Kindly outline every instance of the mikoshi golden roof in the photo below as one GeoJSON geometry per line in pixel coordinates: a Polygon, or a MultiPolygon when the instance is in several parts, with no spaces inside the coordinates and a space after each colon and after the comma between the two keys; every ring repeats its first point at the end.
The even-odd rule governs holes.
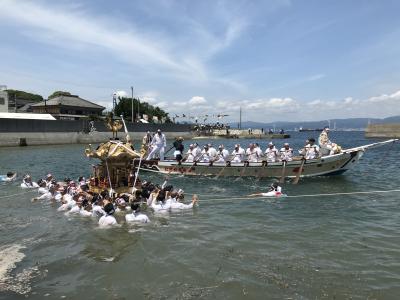
{"type": "Polygon", "coordinates": [[[120,141],[110,141],[99,145],[98,149],[93,150],[89,144],[89,148],[85,149],[85,153],[87,157],[93,158],[97,158],[101,160],[127,160],[136,158],[140,158],[140,152],[135,151],[131,143],[127,142],[124,143],[120,141]]]}

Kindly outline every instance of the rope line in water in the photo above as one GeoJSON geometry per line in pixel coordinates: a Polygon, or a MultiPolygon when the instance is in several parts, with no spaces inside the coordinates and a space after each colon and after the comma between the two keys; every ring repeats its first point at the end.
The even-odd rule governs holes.
{"type": "MultiPolygon", "coordinates": [[[[320,194],[314,194],[292,195],[283,195],[278,197],[274,196],[267,196],[247,197],[249,196],[243,197],[236,197],[214,198],[206,199],[202,200],[201,198],[201,194],[197,194],[200,196],[200,203],[205,202],[211,202],[239,200],[259,200],[270,199],[270,200],[279,198],[283,197],[284,198],[298,198],[311,197],[330,196],[349,195],[366,194],[370,194],[389,193],[400,192],[400,189],[396,189],[392,190],[387,190],[369,191],[347,192],[332,193],[320,194]]],[[[190,194],[188,195],[192,195],[194,194],[190,194]]]]}

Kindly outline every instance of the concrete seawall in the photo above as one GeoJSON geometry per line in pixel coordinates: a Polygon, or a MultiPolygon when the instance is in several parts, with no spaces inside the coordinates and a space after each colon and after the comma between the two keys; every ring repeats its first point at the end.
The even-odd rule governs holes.
{"type": "MultiPolygon", "coordinates": [[[[108,141],[112,136],[112,132],[95,132],[90,134],[81,132],[14,132],[8,133],[0,132],[0,147],[15,146],[49,145],[60,144],[80,144],[99,143],[108,141]]],[[[170,139],[181,136],[187,139],[192,137],[191,132],[164,132],[167,138],[170,139]]],[[[134,133],[130,132],[130,137],[135,142],[141,141],[144,135],[143,131],[134,133]]],[[[118,136],[121,140],[125,137],[124,133],[119,132],[118,136]]]]}
{"type": "Polygon", "coordinates": [[[400,138],[400,124],[369,124],[366,129],[365,134],[366,138],[400,138]]]}

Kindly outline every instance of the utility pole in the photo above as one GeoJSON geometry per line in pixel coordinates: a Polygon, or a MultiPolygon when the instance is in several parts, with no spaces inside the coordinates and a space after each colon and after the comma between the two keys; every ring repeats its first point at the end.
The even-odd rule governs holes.
{"type": "Polygon", "coordinates": [[[239,125],[239,129],[243,128],[242,127],[242,110],[240,105],[240,112],[239,125]]]}
{"type": "Polygon", "coordinates": [[[131,113],[131,122],[134,123],[134,106],[133,102],[134,104],[133,99],[133,86],[131,86],[131,107],[132,105],[131,110],[132,110],[131,113]]]}
{"type": "Polygon", "coordinates": [[[140,101],[139,96],[137,100],[138,102],[138,121],[139,123],[141,118],[140,117],[140,101]]]}
{"type": "Polygon", "coordinates": [[[16,91],[14,94],[15,110],[15,114],[17,111],[17,104],[16,95],[16,91]]]}

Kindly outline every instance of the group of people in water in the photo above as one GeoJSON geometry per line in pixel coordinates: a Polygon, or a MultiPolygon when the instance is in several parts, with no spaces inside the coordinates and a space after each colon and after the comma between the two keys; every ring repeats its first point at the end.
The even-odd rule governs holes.
{"type": "MultiPolygon", "coordinates": [[[[172,147],[168,151],[175,148],[174,155],[175,159],[179,161],[192,162],[211,162],[222,163],[228,161],[238,163],[245,161],[252,162],[268,161],[266,162],[292,161],[294,157],[294,152],[289,143],[284,143],[283,148],[277,149],[273,142],[269,143],[265,151],[262,150],[259,143],[250,143],[246,149],[242,148],[240,144],[236,144],[232,152],[228,151],[223,145],[219,145],[217,149],[213,147],[213,145],[209,143],[205,145],[201,148],[198,143],[190,144],[188,150],[184,153],[183,137],[177,137],[174,142],[172,147]]],[[[315,138],[307,139],[303,148],[299,150],[299,154],[307,160],[341,152],[341,147],[329,140],[329,128],[327,127],[321,132],[317,146],[315,138]]],[[[149,131],[142,140],[142,149],[146,149],[148,154],[145,159],[149,160],[154,159],[158,154],[159,160],[164,160],[166,141],[165,135],[159,130],[152,136],[149,131]]]]}
{"type": "Polygon", "coordinates": [[[141,211],[143,207],[153,210],[155,214],[163,214],[171,212],[192,209],[197,205],[198,199],[197,195],[193,195],[191,203],[184,203],[185,195],[184,191],[180,189],[176,190],[166,180],[161,186],[150,182],[142,181],[140,189],[133,189],[131,193],[122,193],[120,194],[104,190],[99,193],[91,192],[89,186],[89,181],[82,176],[76,181],[66,178],[61,182],[56,181],[50,173],[44,179],[34,182],[30,175],[25,175],[21,184],[21,188],[28,189],[37,189],[39,195],[31,200],[32,202],[39,201],[46,201],[59,204],[57,210],[64,213],[68,216],[74,216],[93,217],[98,218],[98,223],[100,227],[105,227],[117,225],[117,220],[114,216],[115,213],[124,214],[126,223],[149,223],[150,219],[146,214],[141,211]]]}

